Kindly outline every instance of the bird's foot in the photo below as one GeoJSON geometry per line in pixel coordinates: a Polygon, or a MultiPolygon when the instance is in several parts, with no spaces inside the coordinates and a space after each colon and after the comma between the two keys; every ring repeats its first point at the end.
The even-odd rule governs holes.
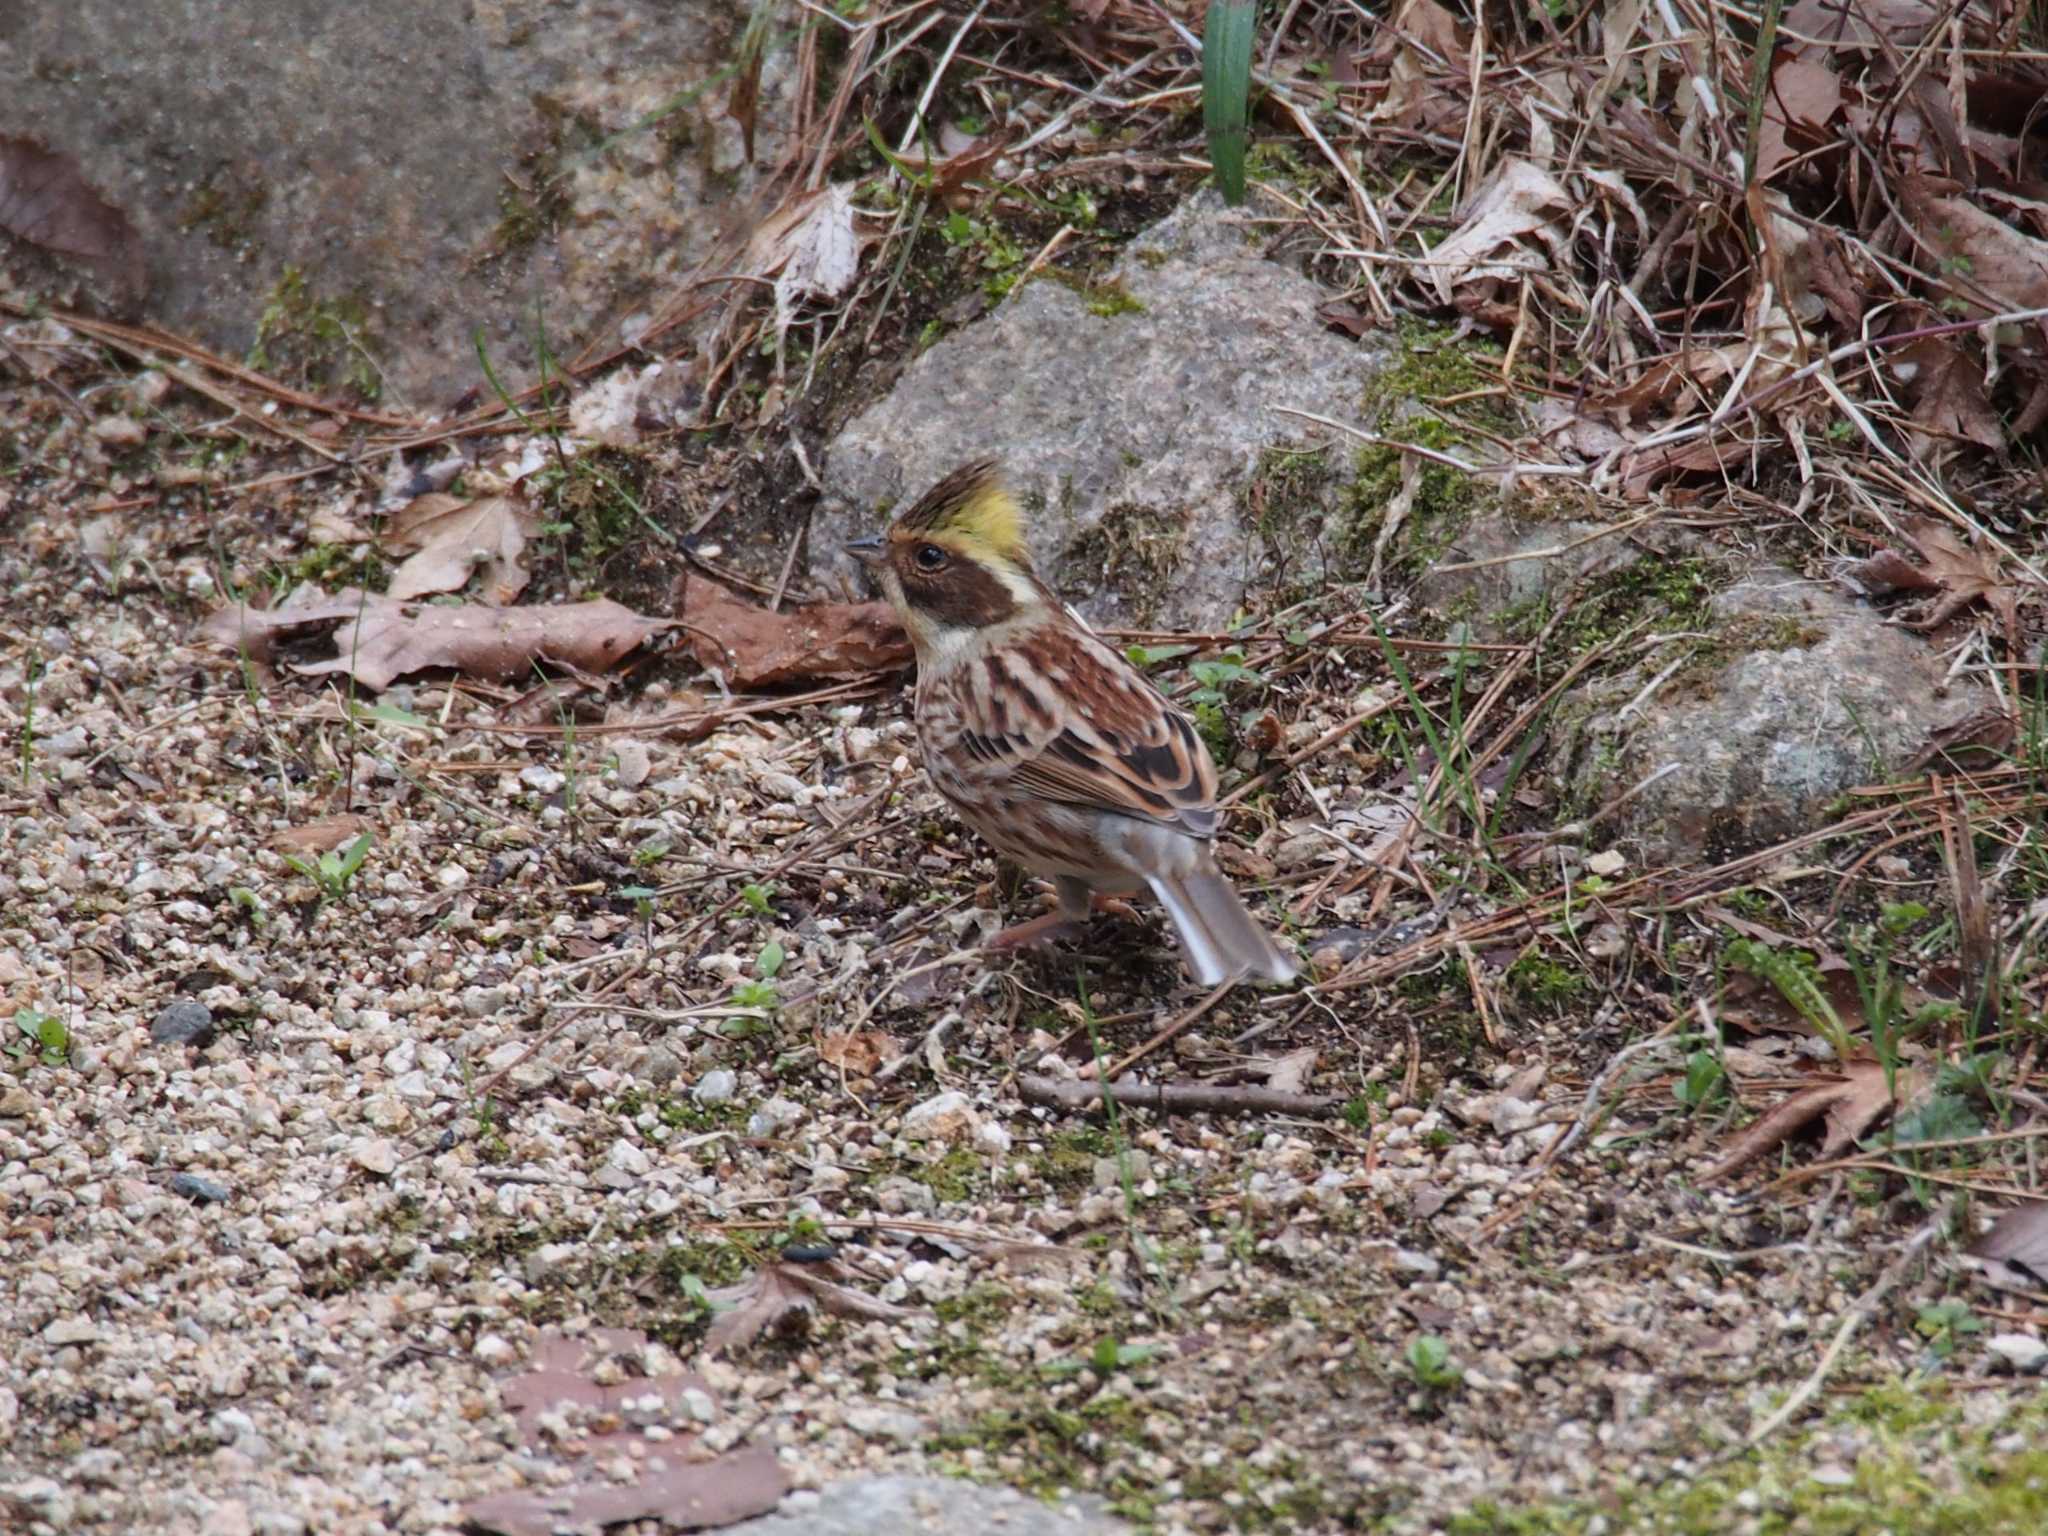
{"type": "Polygon", "coordinates": [[[1057,909],[1032,920],[1006,928],[985,941],[984,947],[990,950],[1003,951],[1021,950],[1056,941],[1080,936],[1085,930],[1085,923],[1067,916],[1057,909]]]}

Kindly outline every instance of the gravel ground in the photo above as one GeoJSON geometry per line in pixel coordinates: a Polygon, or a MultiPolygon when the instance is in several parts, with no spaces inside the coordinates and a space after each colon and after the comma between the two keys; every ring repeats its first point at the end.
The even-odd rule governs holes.
{"type": "MultiPolygon", "coordinates": [[[[550,1478],[549,1458],[521,1449],[501,1388],[545,1334],[636,1327],[707,1379],[723,1416],[710,1444],[772,1444],[800,1491],[872,1474],[954,1474],[1042,1493],[1082,1489],[1164,1529],[1431,1529],[1479,1496],[1545,1498],[1670,1477],[1730,1443],[1793,1381],[1920,1215],[1847,1199],[1787,1207],[1693,1187],[1717,1142],[1674,1111],[1662,1045],[1603,1079],[1621,1045],[1666,1023],[1643,992],[1617,987],[1596,1007],[1505,1016],[1496,1047],[1413,990],[1226,999],[1145,1064],[1158,1080],[1311,1070],[1303,1086],[1361,1106],[1351,1117],[1131,1115],[1116,1128],[1025,1104],[1015,1067],[1061,1072],[1138,1047],[1195,1003],[1158,922],[1102,918],[1086,967],[1072,954],[991,963],[959,952],[1018,901],[923,785],[895,687],[673,730],[718,701],[682,670],[621,697],[574,739],[518,719],[505,693],[435,682],[392,690],[367,717],[334,688],[207,652],[193,637],[224,581],[266,587],[305,556],[303,509],[260,495],[97,511],[135,489],[96,437],[43,413],[32,424],[63,473],[0,485],[0,731],[0,1003],[63,1021],[64,1050],[15,1056],[0,1075],[0,1506],[15,1530],[452,1532],[466,1500],[550,1478]],[[901,1315],[822,1315],[721,1354],[706,1353],[704,1289],[734,1284],[823,1228],[849,1286],[901,1315]],[[288,860],[372,833],[362,868],[328,899],[288,860]],[[1619,1106],[1545,1163],[1599,1079],[1619,1106]]],[[[1288,879],[1331,852],[1297,826],[1237,821],[1241,866],[1288,879]]],[[[1307,740],[1352,708],[1335,675],[1283,703],[1307,740]]],[[[1334,807],[1359,800],[1361,768],[1337,757],[1315,783],[1334,807]]],[[[1358,895],[1316,909],[1313,942],[1366,920],[1358,895]]],[[[1857,1374],[1914,1358],[1911,1329],[1888,1330],[1857,1374]]]]}

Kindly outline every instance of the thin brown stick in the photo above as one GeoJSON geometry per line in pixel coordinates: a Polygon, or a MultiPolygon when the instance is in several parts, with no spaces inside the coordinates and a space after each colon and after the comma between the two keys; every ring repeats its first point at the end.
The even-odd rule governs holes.
{"type": "Polygon", "coordinates": [[[1225,1113],[1294,1115],[1311,1118],[1325,1118],[1336,1114],[1345,1101],[1336,1096],[1298,1094],[1270,1088],[1172,1084],[1148,1084],[1121,1079],[1109,1085],[1085,1080],[1065,1080],[1023,1074],[1017,1079],[1020,1095],[1026,1103],[1078,1111],[1100,1110],[1111,1096],[1120,1110],[1144,1109],[1168,1113],[1225,1113]]]}

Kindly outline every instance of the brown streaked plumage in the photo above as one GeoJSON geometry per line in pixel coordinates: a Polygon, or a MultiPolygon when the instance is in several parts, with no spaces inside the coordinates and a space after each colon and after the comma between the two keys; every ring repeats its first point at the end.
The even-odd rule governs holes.
{"type": "Polygon", "coordinates": [[[1093,632],[1035,576],[1023,541],[1019,513],[992,460],[965,465],[935,485],[881,536],[852,546],[871,566],[909,633],[919,659],[914,713],[925,766],[935,785],[967,822],[1001,852],[1056,883],[1060,903],[1054,915],[1004,931],[994,942],[1011,947],[1043,937],[1086,918],[1095,892],[1147,887],[1166,905],[1196,979],[1207,985],[1246,975],[1286,982],[1297,969],[1254,920],[1216,866],[1211,848],[1218,825],[1215,766],[1189,718],[1093,632]]]}

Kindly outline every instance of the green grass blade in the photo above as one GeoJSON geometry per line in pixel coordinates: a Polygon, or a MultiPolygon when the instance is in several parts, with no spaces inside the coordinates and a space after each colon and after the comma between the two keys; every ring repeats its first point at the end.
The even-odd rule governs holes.
{"type": "Polygon", "coordinates": [[[1245,160],[1248,141],[1247,118],[1256,8],[1252,0],[1210,0],[1203,37],[1203,102],[1205,135],[1217,182],[1229,206],[1241,204],[1245,194],[1245,160]]]}

